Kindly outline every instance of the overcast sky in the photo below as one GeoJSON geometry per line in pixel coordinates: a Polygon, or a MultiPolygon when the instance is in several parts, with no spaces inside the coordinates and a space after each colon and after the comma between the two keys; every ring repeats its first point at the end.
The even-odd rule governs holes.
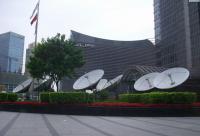
{"type": "MultiPolygon", "coordinates": [[[[153,5],[153,0],[40,0],[40,8],[39,23],[38,34],[39,42],[43,38],[54,36],[57,33],[66,34],[68,38],[70,34],[70,30],[74,30],[85,34],[107,39],[120,40],[136,40],[150,38],[154,38],[153,5]]],[[[25,49],[28,44],[34,41],[34,31],[35,27],[30,25],[30,17],[35,6],[38,0],[0,0],[0,33],[11,31],[18,33],[25,36],[25,49]]]]}

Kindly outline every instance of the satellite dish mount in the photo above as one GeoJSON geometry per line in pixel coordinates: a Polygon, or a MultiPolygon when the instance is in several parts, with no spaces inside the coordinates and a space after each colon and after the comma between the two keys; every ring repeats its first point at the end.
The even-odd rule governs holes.
{"type": "Polygon", "coordinates": [[[175,67],[177,68],[171,68],[167,70],[166,70],[161,73],[155,78],[153,83],[156,88],[163,89],[169,89],[180,85],[184,82],[189,78],[190,72],[185,68],[179,67],[175,67]]]}
{"type": "Polygon", "coordinates": [[[149,85],[149,89],[150,87],[151,89],[152,85],[150,81],[148,77],[147,79],[145,79],[149,85]]]}
{"type": "Polygon", "coordinates": [[[171,85],[174,85],[175,83],[175,81],[173,81],[172,76],[170,73],[166,75],[169,77],[169,78],[171,82],[171,85]]]}
{"type": "Polygon", "coordinates": [[[134,85],[135,90],[140,91],[146,91],[151,89],[155,87],[154,86],[153,82],[156,77],[159,73],[155,72],[151,73],[150,73],[143,76],[138,79],[137,80],[134,85]]]}

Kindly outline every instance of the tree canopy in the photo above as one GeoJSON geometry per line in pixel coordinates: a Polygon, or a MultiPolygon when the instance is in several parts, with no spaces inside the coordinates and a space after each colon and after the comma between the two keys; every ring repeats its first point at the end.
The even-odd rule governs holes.
{"type": "Polygon", "coordinates": [[[43,38],[40,44],[39,42],[32,52],[33,54],[30,58],[30,60],[27,65],[27,67],[32,77],[38,79],[43,79],[48,76],[49,77],[56,83],[57,88],[58,88],[58,84],[59,82],[64,76],[71,77],[73,76],[75,68],[77,68],[81,67],[84,63],[82,52],[82,50],[81,50],[76,47],[74,42],[65,39],[65,35],[57,34],[56,36],[51,38],[47,38],[45,41],[43,38]]]}

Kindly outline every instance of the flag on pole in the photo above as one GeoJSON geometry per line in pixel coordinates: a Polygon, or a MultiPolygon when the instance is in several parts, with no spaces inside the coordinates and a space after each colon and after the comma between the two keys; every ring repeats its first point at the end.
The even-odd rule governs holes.
{"type": "Polygon", "coordinates": [[[39,6],[39,0],[35,7],[30,18],[31,19],[34,15],[39,6]]]}
{"type": "Polygon", "coordinates": [[[31,21],[31,26],[36,20],[37,22],[38,16],[38,15],[37,13],[31,21]]]}
{"type": "Polygon", "coordinates": [[[31,24],[30,22],[31,25],[38,20],[38,16],[39,6],[39,0],[35,7],[30,18],[31,20],[31,24]]]}

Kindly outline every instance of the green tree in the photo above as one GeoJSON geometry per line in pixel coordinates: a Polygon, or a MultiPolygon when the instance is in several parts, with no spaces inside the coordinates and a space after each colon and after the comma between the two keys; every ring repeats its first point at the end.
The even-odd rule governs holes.
{"type": "Polygon", "coordinates": [[[84,63],[83,58],[82,51],[76,47],[74,42],[65,39],[65,35],[57,34],[56,36],[51,38],[47,38],[46,40],[42,39],[41,43],[38,43],[36,47],[34,48],[33,53],[27,66],[32,77],[38,79],[43,79],[48,76],[49,77],[55,82],[57,87],[57,92],[58,90],[58,84],[59,82],[64,76],[71,77],[73,76],[75,68],[77,68],[81,67],[84,63]]]}

